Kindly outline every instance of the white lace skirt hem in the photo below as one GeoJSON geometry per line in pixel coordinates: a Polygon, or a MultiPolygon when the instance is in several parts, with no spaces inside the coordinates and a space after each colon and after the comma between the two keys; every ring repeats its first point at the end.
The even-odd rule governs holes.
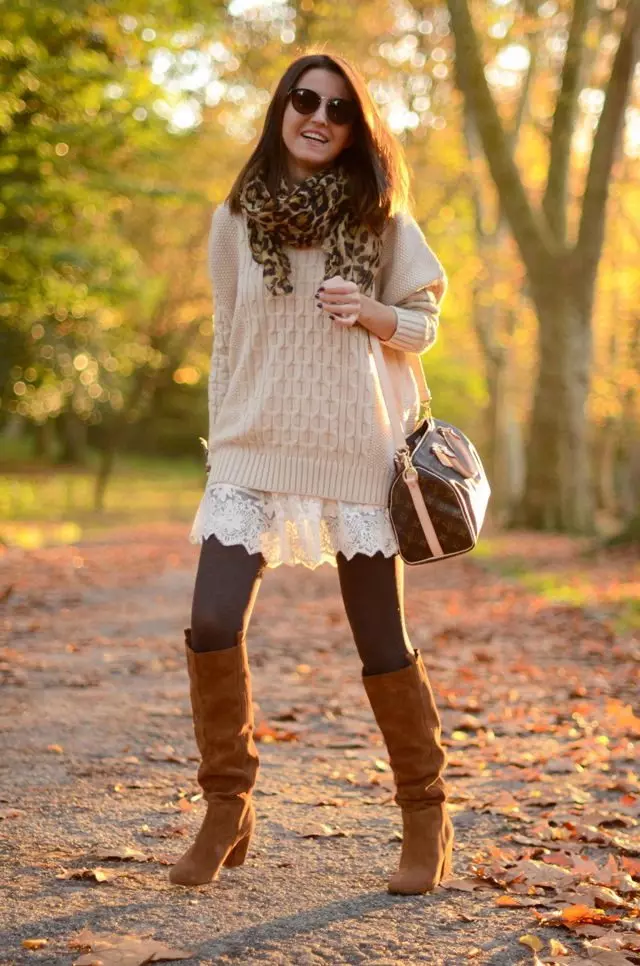
{"type": "Polygon", "coordinates": [[[214,534],[223,545],[243,545],[249,553],[262,553],[268,567],[274,568],[282,564],[293,566],[300,565],[313,569],[325,562],[336,567],[336,553],[340,552],[350,560],[357,552],[371,556],[380,551],[388,558],[399,551],[387,508],[248,489],[229,484],[207,484],[190,533],[190,542],[199,543],[214,534]]]}

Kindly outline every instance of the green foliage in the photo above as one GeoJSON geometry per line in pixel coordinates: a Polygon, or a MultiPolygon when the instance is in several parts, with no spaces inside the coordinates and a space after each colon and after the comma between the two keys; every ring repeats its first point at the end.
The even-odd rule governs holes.
{"type": "Polygon", "coordinates": [[[155,522],[177,522],[185,525],[185,540],[188,534],[188,522],[192,519],[201,494],[203,475],[202,467],[189,460],[143,460],[126,459],[110,488],[104,512],[96,514],[93,508],[95,480],[91,471],[49,470],[0,474],[0,543],[34,548],[49,543],[73,543],[106,527],[155,522]]]}
{"type": "Polygon", "coordinates": [[[159,93],[151,72],[152,57],[164,39],[174,37],[184,5],[141,5],[143,20],[135,21],[136,5],[83,3],[60,6],[45,2],[36,6],[17,0],[8,0],[3,9],[4,36],[0,46],[0,298],[0,403],[5,412],[16,412],[39,424],[69,408],[88,423],[100,421],[103,411],[120,410],[124,406],[131,377],[139,367],[159,368],[164,360],[144,329],[166,283],[147,272],[145,245],[129,231],[127,214],[135,204],[150,216],[155,208],[174,210],[196,200],[203,206],[203,194],[176,179],[161,181],[163,173],[172,169],[185,138],[168,130],[166,121],[152,109],[159,93]]]}
{"type": "MultiPolygon", "coordinates": [[[[499,213],[492,184],[481,159],[469,157],[461,99],[454,86],[454,43],[444,1],[399,5],[383,0],[344,4],[331,0],[251,3],[247,0],[126,0],[110,2],[4,0],[0,62],[0,430],[16,431],[15,414],[22,418],[22,428],[56,459],[74,449],[64,437],[83,426],[86,444],[106,453],[135,448],[171,454],[194,453],[194,441],[206,432],[206,390],[211,338],[210,290],[204,267],[210,210],[221,201],[258,135],[272,88],[289,61],[309,47],[338,51],[360,65],[391,127],[405,144],[412,170],[415,215],[450,277],[438,343],[423,359],[437,412],[469,431],[485,454],[494,443],[495,359],[507,359],[501,404],[509,405],[510,424],[526,425],[536,376],[535,319],[526,302],[522,269],[512,240],[503,233],[489,245],[499,213]]],[[[556,11],[528,16],[508,4],[473,5],[493,93],[506,126],[514,125],[529,62],[536,66],[517,148],[518,161],[533,197],[542,193],[550,120],[561,64],[558,51],[572,3],[562,0],[556,11]]],[[[633,221],[636,154],[625,159],[625,183],[616,200],[620,213],[609,228],[597,311],[596,368],[597,418],[615,419],[624,440],[633,438],[638,409],[633,273],[637,260],[637,235],[633,221]]],[[[591,57],[609,57],[619,15],[603,8],[596,19],[606,44],[589,34],[591,57]]],[[[593,128],[597,98],[588,95],[581,104],[579,141],[593,128]]],[[[581,195],[585,154],[570,182],[572,197],[581,195]]]]}

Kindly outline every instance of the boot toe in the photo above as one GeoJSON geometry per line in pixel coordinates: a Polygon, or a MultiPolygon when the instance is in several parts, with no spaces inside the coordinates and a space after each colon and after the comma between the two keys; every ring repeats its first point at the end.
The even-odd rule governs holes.
{"type": "Polygon", "coordinates": [[[191,886],[205,885],[213,881],[216,876],[213,874],[208,874],[192,866],[180,866],[176,865],[169,872],[169,879],[172,884],[191,886]]]}
{"type": "Polygon", "coordinates": [[[427,869],[415,868],[416,869],[400,870],[392,876],[388,883],[388,890],[390,894],[405,895],[418,895],[427,893],[434,890],[438,884],[439,878],[427,869]]]}

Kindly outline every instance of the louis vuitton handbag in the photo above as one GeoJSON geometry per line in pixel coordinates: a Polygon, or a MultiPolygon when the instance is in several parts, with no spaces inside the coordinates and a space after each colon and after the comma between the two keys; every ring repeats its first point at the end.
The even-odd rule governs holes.
{"type": "Polygon", "coordinates": [[[409,565],[423,564],[468,552],[475,547],[488,505],[490,487],[479,456],[471,441],[459,429],[431,415],[431,397],[418,356],[408,356],[417,381],[425,415],[412,433],[405,438],[400,413],[380,342],[377,337],[369,333],[371,347],[392,432],[395,450],[394,460],[397,473],[391,485],[388,507],[401,558],[409,565]]]}

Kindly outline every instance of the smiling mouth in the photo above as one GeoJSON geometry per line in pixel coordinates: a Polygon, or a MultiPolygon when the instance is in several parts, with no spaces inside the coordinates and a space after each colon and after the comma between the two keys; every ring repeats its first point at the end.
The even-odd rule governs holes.
{"type": "Polygon", "coordinates": [[[325,139],[318,135],[311,134],[307,133],[303,133],[302,136],[305,139],[323,145],[328,143],[328,139],[325,139]]]}

